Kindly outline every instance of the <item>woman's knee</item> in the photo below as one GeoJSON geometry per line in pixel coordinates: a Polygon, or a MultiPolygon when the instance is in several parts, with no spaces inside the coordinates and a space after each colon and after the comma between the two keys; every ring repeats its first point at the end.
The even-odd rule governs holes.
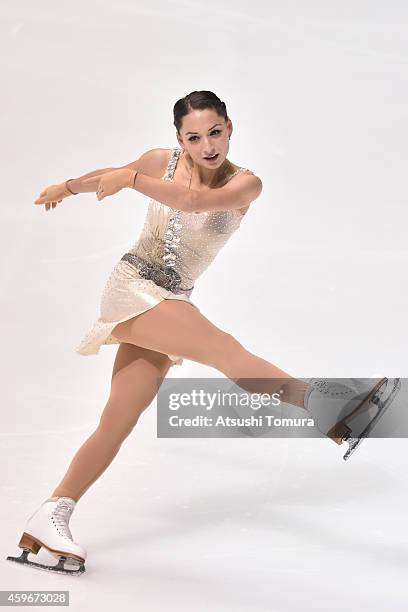
{"type": "Polygon", "coordinates": [[[121,443],[131,432],[136,425],[142,413],[146,410],[150,403],[127,403],[110,398],[107,403],[100,418],[98,426],[98,430],[105,435],[107,439],[111,442],[113,446],[121,443]]]}

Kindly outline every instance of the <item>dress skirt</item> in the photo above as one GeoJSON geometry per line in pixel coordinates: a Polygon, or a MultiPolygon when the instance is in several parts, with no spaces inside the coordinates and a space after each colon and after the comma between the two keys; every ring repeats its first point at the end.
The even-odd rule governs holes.
{"type": "MultiPolygon", "coordinates": [[[[139,275],[137,269],[125,260],[121,260],[115,265],[103,291],[100,306],[100,317],[95,321],[93,326],[74,350],[82,355],[98,354],[101,345],[120,344],[112,333],[113,328],[119,323],[132,318],[150,309],[165,299],[174,299],[186,301],[199,310],[197,306],[188,298],[193,289],[180,293],[174,293],[139,275]]],[[[173,361],[172,365],[182,365],[183,361],[181,356],[168,354],[169,358],[173,361]]]]}

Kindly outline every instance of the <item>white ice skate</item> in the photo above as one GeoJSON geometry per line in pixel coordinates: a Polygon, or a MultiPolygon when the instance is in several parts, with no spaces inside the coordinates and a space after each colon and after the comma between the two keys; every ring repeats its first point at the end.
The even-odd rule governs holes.
{"type": "Polygon", "coordinates": [[[377,379],[335,379],[335,382],[325,379],[312,379],[308,382],[310,386],[305,395],[304,406],[314,419],[317,429],[334,440],[339,446],[344,441],[348,441],[349,447],[342,459],[347,460],[350,456],[368,435],[388,408],[401,387],[400,378],[389,379],[385,378],[377,379]],[[360,416],[360,421],[351,426],[351,421],[360,416]],[[376,412],[371,419],[370,410],[373,406],[376,412]]]}
{"type": "Polygon", "coordinates": [[[69,525],[69,521],[76,504],[75,500],[69,497],[48,498],[31,516],[26,524],[18,546],[24,549],[20,557],[7,556],[7,560],[13,561],[38,568],[65,574],[80,575],[85,571],[84,563],[87,555],[86,550],[73,541],[69,525]],[[27,559],[29,553],[37,554],[42,546],[46,549],[59,560],[57,565],[47,565],[34,562],[27,559]],[[74,566],[77,569],[66,569],[64,563],[74,566]]]}

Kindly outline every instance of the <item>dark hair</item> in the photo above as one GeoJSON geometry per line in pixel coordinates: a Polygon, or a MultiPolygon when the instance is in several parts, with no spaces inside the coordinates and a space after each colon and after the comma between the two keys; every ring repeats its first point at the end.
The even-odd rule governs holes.
{"type": "Polygon", "coordinates": [[[178,100],[174,106],[173,111],[174,120],[173,123],[179,134],[182,124],[182,118],[192,110],[214,109],[218,115],[222,116],[227,121],[228,117],[225,103],[220,100],[216,95],[216,94],[210,91],[193,91],[184,97],[178,100]]]}

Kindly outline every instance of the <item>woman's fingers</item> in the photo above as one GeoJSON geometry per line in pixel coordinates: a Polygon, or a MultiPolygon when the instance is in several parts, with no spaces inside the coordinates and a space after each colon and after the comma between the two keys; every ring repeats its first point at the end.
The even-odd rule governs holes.
{"type": "Polygon", "coordinates": [[[44,196],[45,197],[37,198],[34,202],[34,204],[45,204],[47,205],[52,204],[56,204],[60,202],[62,202],[62,200],[54,201],[44,196]]]}
{"type": "Polygon", "coordinates": [[[54,201],[52,202],[46,202],[45,205],[45,210],[47,211],[51,209],[49,208],[55,209],[58,203],[62,201],[61,199],[59,202],[54,201]]]}

